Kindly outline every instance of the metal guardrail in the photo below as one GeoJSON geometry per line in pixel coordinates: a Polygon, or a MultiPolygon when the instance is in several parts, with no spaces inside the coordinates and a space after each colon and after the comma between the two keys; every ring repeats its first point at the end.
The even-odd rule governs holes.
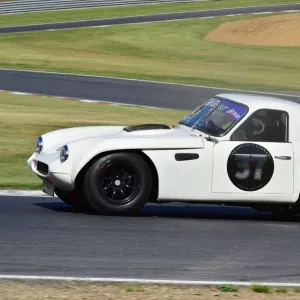
{"type": "Polygon", "coordinates": [[[208,0],[149,0],[13,0],[15,1],[0,2],[0,15],[9,14],[13,14],[31,12],[53,11],[60,10],[77,9],[90,8],[103,7],[114,6],[137,5],[149,4],[162,3],[176,3],[193,2],[197,2],[210,1],[208,0]]]}

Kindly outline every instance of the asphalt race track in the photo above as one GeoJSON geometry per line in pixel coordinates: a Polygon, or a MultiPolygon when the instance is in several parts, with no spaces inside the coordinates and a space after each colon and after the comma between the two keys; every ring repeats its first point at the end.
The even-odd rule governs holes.
{"type": "Polygon", "coordinates": [[[2,274],[105,277],[172,279],[181,280],[224,280],[276,282],[299,282],[300,243],[299,236],[300,226],[296,220],[288,222],[276,220],[271,215],[258,213],[251,209],[201,206],[182,207],[168,204],[160,207],[154,205],[146,207],[139,217],[118,217],[94,215],[72,212],[70,208],[56,198],[2,197],[0,201],[0,268],[2,274]]]}
{"type": "MultiPolygon", "coordinates": [[[[265,213],[259,213],[249,208],[234,208],[200,205],[190,206],[170,204],[164,205],[148,205],[138,217],[123,217],[91,215],[76,212],[56,198],[17,197],[1,196],[0,201],[0,274],[110,277],[197,280],[216,280],[282,282],[300,282],[300,260],[299,217],[286,221],[265,213]]],[[[0,89],[14,91],[127,103],[132,104],[172,108],[191,109],[216,94],[227,90],[109,78],[4,70],[0,70],[0,89]]],[[[286,5],[280,10],[299,9],[300,5],[286,5]]],[[[245,12],[261,12],[264,8],[250,8],[245,12]]],[[[218,13],[217,11],[206,11],[206,17],[218,13]]],[[[25,25],[24,30],[38,29],[25,25]]],[[[242,12],[225,10],[225,14],[242,12]]],[[[276,8],[268,7],[268,12],[276,8]]],[[[290,99],[299,100],[298,96],[290,99]]]]}
{"type": "Polygon", "coordinates": [[[172,13],[168,13],[153,15],[125,17],[112,18],[92,20],[80,21],[64,22],[34,25],[13,26],[7,27],[0,27],[0,33],[10,33],[49,30],[75,28],[117,25],[123,25],[137,23],[154,22],[176,20],[180,20],[194,18],[214,17],[239,14],[245,14],[269,12],[281,12],[289,10],[300,10],[300,4],[283,4],[285,5],[263,6],[258,6],[239,8],[218,9],[212,10],[207,10],[172,13]]]}
{"type": "MultiPolygon", "coordinates": [[[[85,99],[107,101],[137,105],[150,106],[175,109],[193,109],[216,94],[232,92],[224,89],[219,89],[204,87],[189,86],[172,84],[164,84],[157,82],[150,82],[130,80],[126,80],[114,78],[82,76],[62,74],[42,73],[5,70],[0,70],[0,90],[7,90],[28,93],[33,93],[67,97],[73,97],[85,99]]],[[[280,97],[298,101],[300,100],[300,94],[295,94],[295,96],[280,96],[280,97]]]]}

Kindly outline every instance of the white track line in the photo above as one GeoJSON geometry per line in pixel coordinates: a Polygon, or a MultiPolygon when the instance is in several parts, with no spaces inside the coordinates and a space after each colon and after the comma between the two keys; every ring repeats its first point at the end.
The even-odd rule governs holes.
{"type": "Polygon", "coordinates": [[[203,281],[181,280],[148,279],[128,278],[119,278],[111,277],[113,278],[91,277],[76,277],[54,276],[47,276],[13,275],[0,275],[0,279],[9,280],[35,280],[58,281],[83,281],[87,282],[120,283],[126,283],[149,284],[155,284],[178,285],[212,285],[216,286],[217,285],[230,284],[238,286],[250,286],[254,284],[282,287],[300,287],[300,283],[291,283],[269,282],[260,282],[252,281],[254,282],[231,281],[203,281]]]}
{"type": "Polygon", "coordinates": [[[63,100],[76,101],[86,103],[102,104],[109,105],[127,106],[131,107],[135,107],[153,109],[176,110],[175,109],[160,107],[143,105],[126,103],[108,101],[100,100],[84,99],[72,97],[56,96],[44,94],[31,93],[27,93],[15,91],[4,90],[0,90],[0,93],[2,93],[18,95],[32,96],[49,97],[63,100]]]}
{"type": "Polygon", "coordinates": [[[110,79],[114,80],[131,81],[136,82],[153,83],[159,85],[173,85],[190,87],[210,89],[240,92],[251,93],[267,95],[282,96],[289,97],[300,98],[300,94],[296,95],[297,94],[290,94],[271,92],[253,91],[238,89],[225,88],[219,87],[209,86],[197,85],[177,83],[172,82],[168,82],[148,80],[125,78],[105,76],[98,75],[76,74],[68,73],[54,72],[38,71],[34,70],[32,71],[28,70],[8,69],[4,68],[0,68],[0,70],[7,71],[21,72],[30,73],[45,74],[49,74],[69,76],[88,77],[93,78],[110,79]]]}
{"type": "Polygon", "coordinates": [[[17,197],[51,197],[41,191],[37,190],[10,190],[2,189],[4,190],[0,190],[0,197],[10,197],[8,196],[17,197]]]}

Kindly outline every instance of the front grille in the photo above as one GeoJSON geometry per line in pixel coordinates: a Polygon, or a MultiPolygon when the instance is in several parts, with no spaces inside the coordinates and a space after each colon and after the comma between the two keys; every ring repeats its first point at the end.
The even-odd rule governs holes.
{"type": "Polygon", "coordinates": [[[39,161],[37,163],[37,171],[44,175],[47,175],[48,173],[48,165],[39,161]]]}

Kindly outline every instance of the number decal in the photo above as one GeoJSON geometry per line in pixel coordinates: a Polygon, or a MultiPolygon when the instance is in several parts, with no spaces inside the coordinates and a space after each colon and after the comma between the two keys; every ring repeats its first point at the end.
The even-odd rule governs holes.
{"type": "Polygon", "coordinates": [[[274,169],[274,164],[273,159],[269,151],[260,145],[249,143],[238,145],[233,151],[232,151],[228,159],[227,165],[227,169],[228,175],[232,183],[238,188],[242,190],[249,191],[255,191],[260,189],[266,186],[271,179],[273,175],[274,169]]]}
{"type": "Polygon", "coordinates": [[[257,163],[256,168],[254,174],[254,180],[262,180],[262,171],[265,164],[268,158],[269,157],[265,154],[255,154],[250,156],[257,160],[257,163]]]}
{"type": "Polygon", "coordinates": [[[241,171],[237,171],[234,176],[239,180],[247,179],[249,177],[250,173],[250,163],[249,165],[251,155],[249,154],[235,154],[235,159],[237,168],[242,170],[242,173],[241,171]]]}
{"type": "Polygon", "coordinates": [[[235,154],[235,159],[237,163],[237,165],[236,163],[237,168],[244,170],[242,172],[238,171],[236,173],[234,176],[239,180],[246,179],[249,177],[250,173],[250,163],[251,161],[256,162],[256,167],[254,173],[254,180],[261,180],[262,178],[262,170],[266,161],[267,161],[268,156],[265,154],[235,154]]]}

